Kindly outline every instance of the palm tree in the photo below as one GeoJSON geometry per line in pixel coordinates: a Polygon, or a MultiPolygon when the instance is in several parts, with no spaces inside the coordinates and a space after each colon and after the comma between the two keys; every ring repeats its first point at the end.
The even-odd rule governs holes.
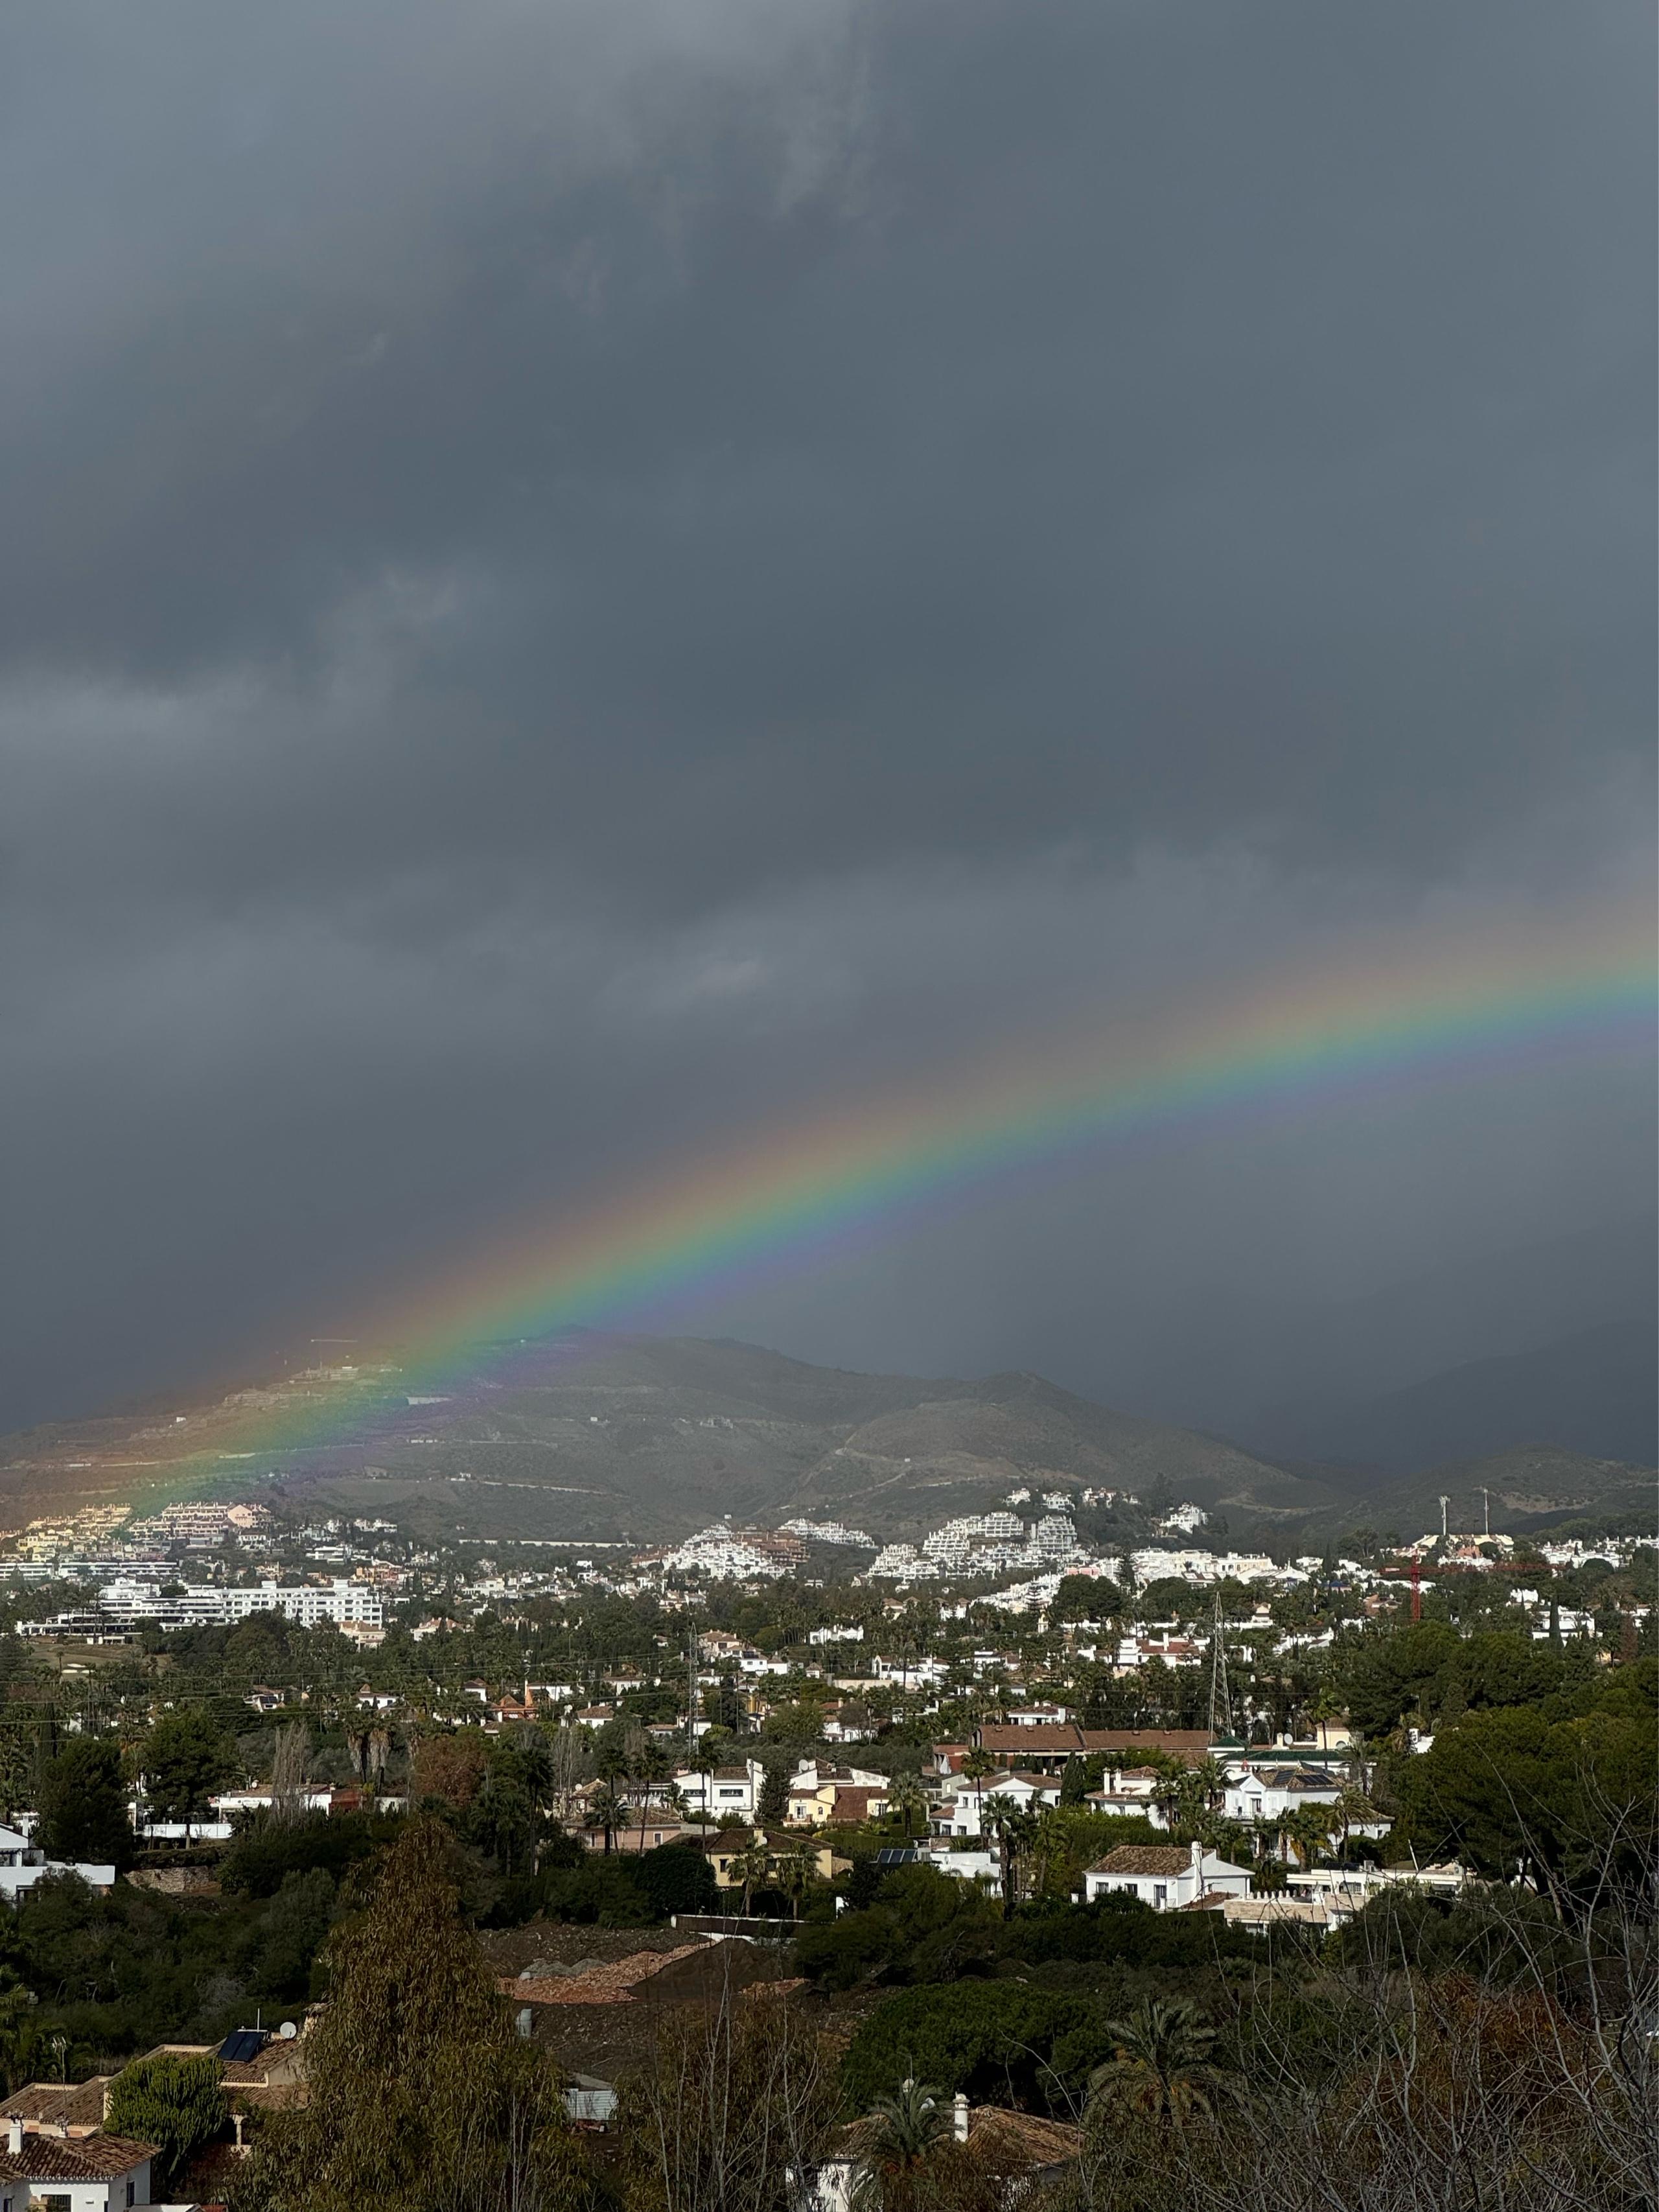
{"type": "Polygon", "coordinates": [[[1154,1785],[1151,1794],[1151,1802],[1163,1811],[1165,1826],[1173,1832],[1182,1826],[1182,1808],[1188,1795],[1188,1787],[1184,1776],[1165,1771],[1154,1785]]]}
{"type": "Polygon", "coordinates": [[[888,1793],[889,1812],[897,1814],[902,1818],[904,1836],[907,1841],[911,1838],[913,1820],[919,1815],[925,1815],[927,1802],[916,1777],[905,1775],[896,1778],[888,1793]]]}
{"type": "Polygon", "coordinates": [[[729,1875],[741,1887],[741,1905],[743,1915],[747,1917],[753,1891],[766,1885],[772,1873],[772,1856],[763,1838],[757,1835],[730,1862],[729,1875]]]}
{"type": "Polygon", "coordinates": [[[641,1785],[639,1853],[642,1856],[645,1847],[644,1839],[653,1799],[672,1772],[672,1763],[661,1746],[653,1741],[648,1741],[634,1762],[637,1771],[635,1778],[641,1785]]]}
{"type": "Polygon", "coordinates": [[[793,1917],[799,1919],[802,1900],[817,1871],[813,1855],[805,1844],[795,1842],[774,1856],[772,1878],[790,1902],[793,1917]]]}
{"type": "Polygon", "coordinates": [[[605,1852],[608,1855],[612,1851],[614,1837],[627,1818],[627,1808],[611,1782],[601,1782],[589,1797],[586,1824],[603,1830],[605,1852]]]}
{"type": "Polygon", "coordinates": [[[982,1806],[981,1818],[981,1829],[996,1838],[1000,1856],[1004,1918],[1012,1917],[1014,1903],[1014,1876],[1016,1852],[1030,1841],[1035,1824],[1031,1815],[1008,1796],[997,1792],[982,1806]]]}
{"type": "Polygon", "coordinates": [[[1340,1798],[1335,1809],[1342,1850],[1346,1854],[1351,1827],[1357,1823],[1375,1823],[1379,1817],[1376,1809],[1362,1790],[1350,1781],[1341,1784],[1340,1798]]]}
{"type": "Polygon", "coordinates": [[[1192,2116],[1211,2114],[1228,2086],[1227,2076],[1212,2061],[1216,2034],[1190,2000],[1144,1999],[1128,2020],[1109,2024],[1108,2033],[1114,2043],[1114,2056],[1093,2071],[1090,2079],[1091,2107],[1128,2112],[1159,2124],[1169,2123],[1179,2131],[1192,2116]]]}
{"type": "Polygon", "coordinates": [[[860,2167],[853,2193],[854,2212],[875,2212],[893,2192],[893,2185],[908,2179],[954,2136],[951,2104],[940,2091],[907,2078],[896,2092],[877,2096],[861,2126],[860,2167]]]}
{"type": "Polygon", "coordinates": [[[1201,1793],[1203,1805],[1212,1813],[1224,1802],[1226,1778],[1224,1769],[1212,1755],[1208,1755],[1191,1771],[1193,1785],[1195,1790],[1201,1793]]]}
{"type": "Polygon", "coordinates": [[[969,1752],[962,1760],[960,1770],[963,1778],[972,1782],[975,1787],[976,1808],[982,1818],[975,1824],[982,1827],[983,1781],[998,1771],[996,1761],[981,1749],[976,1748],[969,1752]]]}
{"type": "Polygon", "coordinates": [[[1296,1851],[1304,1868],[1311,1867],[1319,1849],[1327,1843],[1334,1822],[1330,1807],[1310,1804],[1294,1808],[1281,1817],[1279,1823],[1280,1832],[1296,1851]]]}

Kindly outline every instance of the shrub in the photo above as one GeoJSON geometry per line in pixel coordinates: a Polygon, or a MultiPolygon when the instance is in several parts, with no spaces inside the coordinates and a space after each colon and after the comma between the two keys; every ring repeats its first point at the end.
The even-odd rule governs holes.
{"type": "Polygon", "coordinates": [[[212,2057],[190,2058],[165,2056],[140,2060],[126,2068],[111,2086],[105,2124],[110,2132],[157,2145],[158,2155],[153,2162],[152,2180],[166,2187],[176,2179],[190,2157],[227,2127],[228,2117],[219,2061],[212,2057]]]}

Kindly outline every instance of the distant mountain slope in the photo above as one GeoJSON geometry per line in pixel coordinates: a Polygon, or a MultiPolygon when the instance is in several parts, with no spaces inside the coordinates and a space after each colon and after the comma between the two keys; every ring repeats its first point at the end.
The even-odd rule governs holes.
{"type": "Polygon", "coordinates": [[[1452,1533],[1523,1534],[1580,1517],[1637,1516],[1648,1526],[1659,1525],[1659,1475],[1651,1468],[1540,1446],[1523,1448],[1449,1464],[1381,1484],[1362,1498],[1316,1524],[1318,1528],[1367,1526],[1407,1539],[1439,1530],[1441,1494],[1449,1498],[1448,1522],[1452,1533]]]}
{"type": "Polygon", "coordinates": [[[1045,1476],[1133,1492],[1144,1498],[1161,1486],[1173,1496],[1268,1516],[1310,1512],[1331,1495],[1322,1483],[1291,1475],[1224,1441],[1115,1413],[1029,1374],[1014,1372],[967,1384],[923,1386],[929,1394],[859,1426],[817,1465],[795,1497],[800,1510],[833,1507],[849,1511],[900,1511],[915,1523],[975,1508],[975,1499],[1024,1482],[1040,1487],[1045,1476]]]}
{"type": "Polygon", "coordinates": [[[1547,1446],[1595,1457],[1650,1466],[1659,1454],[1659,1359],[1652,1320],[1645,1317],[1608,1323],[1516,1355],[1477,1360],[1435,1374],[1408,1387],[1353,1403],[1284,1409],[1250,1425],[1245,1434],[1263,1452],[1298,1461],[1345,1461],[1401,1473],[1524,1446],[1547,1446]]]}
{"type": "MultiPolygon", "coordinates": [[[[373,1409],[374,1442],[225,1465],[220,1484],[268,1484],[437,1534],[466,1529],[483,1535],[644,1539],[681,1533],[720,1514],[771,1522],[801,1512],[855,1518],[878,1535],[908,1535],[956,1512],[986,1510],[1013,1486],[1079,1483],[1187,1498],[1249,1517],[1299,1516],[1335,1501],[1328,1485],[1289,1474],[1227,1442],[1119,1414],[1025,1373],[968,1381],[858,1374],[813,1366],[750,1345],[711,1340],[593,1335],[551,1343],[506,1387],[481,1382],[444,1399],[406,1403],[393,1376],[342,1383],[295,1376],[270,1392],[340,1390],[343,1404],[373,1409]]],[[[229,1434],[227,1407],[182,1407],[188,1418],[175,1439],[170,1413],[56,1426],[0,1446],[0,1511],[11,1519],[162,1486],[187,1437],[210,1468],[217,1436],[229,1434]]]]}

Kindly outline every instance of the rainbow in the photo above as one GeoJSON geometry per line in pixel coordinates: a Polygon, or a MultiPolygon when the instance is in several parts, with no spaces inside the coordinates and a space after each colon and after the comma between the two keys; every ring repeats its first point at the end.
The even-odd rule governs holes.
{"type": "Polygon", "coordinates": [[[657,1326],[683,1309],[823,1261],[838,1250],[1024,1176],[1056,1174],[1139,1145],[1182,1145],[1366,1100],[1548,1067],[1582,1069],[1650,1060],[1654,1042],[1656,968],[1651,905],[1628,899],[1544,927],[1514,923],[1451,939],[1426,930],[1277,978],[1256,989],[1018,1042],[992,1056],[665,1167],[586,1210],[476,1261],[364,1332],[401,1350],[394,1395],[323,1391],[210,1423],[212,1450],[188,1455],[198,1476],[228,1461],[348,1447],[411,1426],[408,1397],[469,1395],[527,1358],[546,1358],[549,1339],[570,1328],[657,1326]]]}

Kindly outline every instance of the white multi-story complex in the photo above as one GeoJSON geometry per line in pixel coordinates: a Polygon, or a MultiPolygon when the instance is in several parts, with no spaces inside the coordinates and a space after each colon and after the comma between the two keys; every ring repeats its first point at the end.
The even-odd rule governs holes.
{"type": "Polygon", "coordinates": [[[666,1571],[700,1571],[715,1579],[744,1580],[760,1577],[775,1578],[788,1572],[797,1562],[782,1546],[776,1551],[763,1549],[758,1542],[746,1540],[749,1531],[740,1534],[724,1524],[715,1523],[659,1556],[656,1563],[666,1571]]]}
{"type": "Polygon", "coordinates": [[[1195,1504],[1184,1503],[1176,1505],[1161,1516],[1155,1525],[1161,1533],[1192,1534],[1206,1524],[1209,1516],[1195,1504]]]}
{"type": "MultiPolygon", "coordinates": [[[[222,1625],[240,1622],[258,1613],[279,1613],[302,1626],[314,1626],[324,1621],[372,1626],[383,1625],[383,1601],[373,1589],[340,1578],[327,1584],[280,1584],[268,1580],[250,1587],[204,1587],[189,1589],[160,1603],[187,1624],[222,1625]]],[[[137,1584],[113,1584],[99,1596],[104,1609],[157,1612],[158,1599],[154,1589],[144,1589],[139,1600],[137,1584]],[[123,1592],[125,1603],[113,1607],[108,1602],[112,1593],[123,1592]]]]}
{"type": "Polygon", "coordinates": [[[816,1522],[804,1518],[795,1518],[781,1524],[779,1533],[822,1543],[855,1548],[878,1549],[875,1540],[865,1531],[834,1521],[816,1522]]]}
{"type": "Polygon", "coordinates": [[[931,1577],[941,1572],[939,1564],[932,1559],[924,1559],[913,1545],[895,1542],[883,1547],[866,1571],[872,1578],[905,1580],[931,1577]]]}

